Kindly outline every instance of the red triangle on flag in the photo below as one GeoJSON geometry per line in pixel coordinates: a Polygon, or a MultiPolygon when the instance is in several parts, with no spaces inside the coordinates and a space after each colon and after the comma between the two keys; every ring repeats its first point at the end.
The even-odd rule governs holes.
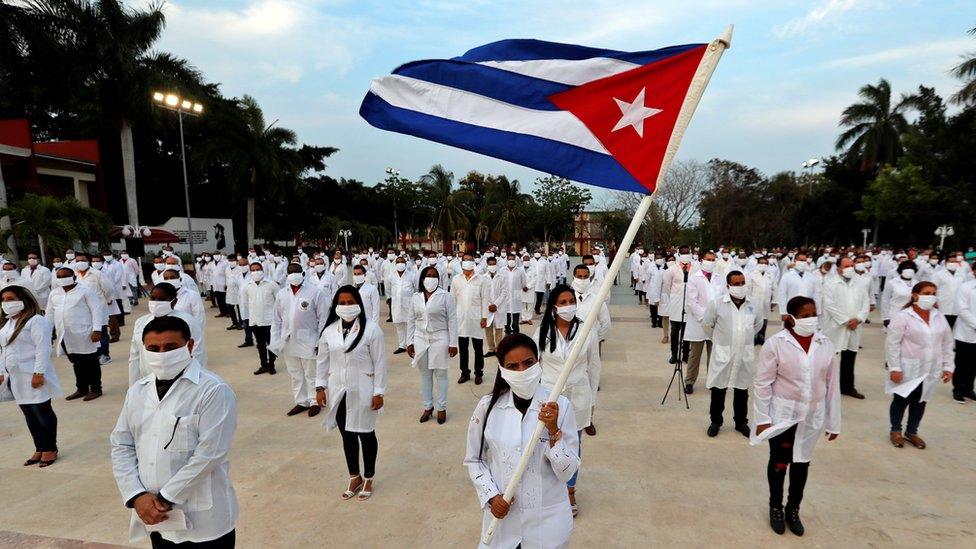
{"type": "Polygon", "coordinates": [[[614,158],[650,192],[654,190],[663,159],[680,111],[694,75],[708,46],[703,46],[615,75],[592,81],[564,92],[549,96],[550,101],[558,107],[575,115],[594,135],[614,158]]]}

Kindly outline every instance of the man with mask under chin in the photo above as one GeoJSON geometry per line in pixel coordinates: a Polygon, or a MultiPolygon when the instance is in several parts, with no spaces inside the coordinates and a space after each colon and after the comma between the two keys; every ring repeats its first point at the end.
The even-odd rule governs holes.
{"type": "Polygon", "coordinates": [[[237,422],[236,398],[229,386],[218,376],[202,367],[192,356],[194,344],[187,321],[167,314],[151,320],[142,331],[143,363],[150,373],[129,388],[117,423],[111,435],[113,472],[125,506],[133,510],[130,523],[130,541],[137,542],[148,534],[154,548],[204,546],[213,548],[234,547],[238,510],[235,492],[229,477],[229,453],[237,422]]]}

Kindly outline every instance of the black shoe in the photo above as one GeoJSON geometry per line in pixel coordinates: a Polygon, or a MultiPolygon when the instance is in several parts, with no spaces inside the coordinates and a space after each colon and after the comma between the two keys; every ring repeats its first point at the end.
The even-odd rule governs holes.
{"type": "Polygon", "coordinates": [[[676,357],[673,356],[669,358],[669,364],[675,364],[678,362],[676,357]]]}
{"type": "Polygon", "coordinates": [[[395,354],[401,354],[406,352],[406,349],[402,348],[398,348],[392,353],[395,354]]]}
{"type": "Polygon", "coordinates": [[[390,318],[386,320],[387,323],[391,323],[393,322],[392,319],[393,318],[390,318]]]}
{"type": "Polygon", "coordinates": [[[747,423],[740,423],[735,426],[735,430],[737,431],[747,438],[750,438],[751,431],[747,423]]]}
{"type": "Polygon", "coordinates": [[[971,391],[967,394],[963,395],[964,397],[965,398],[976,401],[976,391],[971,391]]]}
{"type": "Polygon", "coordinates": [[[243,348],[255,346],[253,342],[245,342],[239,345],[238,344],[238,348],[243,348]]]}
{"type": "Polygon", "coordinates": [[[268,374],[273,375],[274,375],[277,373],[275,368],[274,365],[270,365],[267,370],[268,374]]]}
{"type": "Polygon", "coordinates": [[[487,358],[496,356],[496,352],[494,351],[490,351],[483,356],[486,358],[487,358]]]}
{"type": "Polygon", "coordinates": [[[718,435],[720,429],[720,425],[715,423],[711,423],[707,430],[707,435],[713,438],[718,435]]]}
{"type": "Polygon", "coordinates": [[[965,399],[963,395],[959,394],[953,394],[953,400],[958,403],[961,404],[965,404],[965,399]]]}
{"type": "Polygon", "coordinates": [[[253,375],[259,375],[267,373],[269,371],[267,367],[263,366],[253,372],[253,375]]]}
{"type": "Polygon", "coordinates": [[[483,382],[483,376],[479,374],[476,374],[475,379],[475,384],[477,385],[481,385],[483,382]]]}
{"type": "Polygon", "coordinates": [[[471,379],[470,375],[466,373],[462,373],[457,382],[458,384],[462,384],[467,382],[471,379]]]}
{"type": "Polygon", "coordinates": [[[771,527],[774,532],[781,535],[785,532],[785,519],[784,512],[782,507],[772,507],[771,505],[769,514],[771,527]]]}
{"type": "Polygon", "coordinates": [[[228,331],[232,331],[237,329],[237,326],[232,324],[225,329],[228,331]]]}
{"type": "Polygon", "coordinates": [[[785,511],[785,521],[792,533],[797,536],[801,536],[805,533],[804,527],[800,519],[798,512],[798,508],[794,507],[787,507],[785,511]]]}
{"type": "Polygon", "coordinates": [[[296,405],[285,414],[288,416],[294,416],[307,411],[310,408],[300,405],[296,405]]]}
{"type": "Polygon", "coordinates": [[[857,391],[856,389],[850,390],[852,391],[842,393],[843,395],[852,397],[853,398],[861,400],[865,399],[865,396],[857,391]]]}
{"type": "Polygon", "coordinates": [[[686,384],[684,388],[685,394],[693,394],[694,391],[693,384],[686,384]]]}

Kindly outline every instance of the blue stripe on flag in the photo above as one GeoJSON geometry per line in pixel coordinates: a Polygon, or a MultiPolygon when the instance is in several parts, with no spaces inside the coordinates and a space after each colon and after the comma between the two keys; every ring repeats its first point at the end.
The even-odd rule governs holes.
{"type": "Polygon", "coordinates": [[[479,64],[445,60],[431,60],[408,63],[395,70],[394,74],[413,78],[466,91],[529,109],[554,111],[559,109],[548,100],[548,96],[568,90],[571,86],[531,77],[479,64]]]}
{"type": "Polygon", "coordinates": [[[499,41],[472,49],[453,60],[472,62],[495,61],[521,61],[555,59],[581,60],[596,57],[606,57],[643,65],[670,57],[705,44],[692,44],[673,46],[656,50],[640,52],[626,52],[530,39],[510,39],[499,41]]]}
{"type": "Polygon", "coordinates": [[[509,161],[579,182],[618,190],[647,193],[648,189],[643,186],[609,155],[598,153],[578,147],[538,137],[463,123],[393,106],[372,92],[367,92],[360,109],[360,115],[373,126],[382,129],[415,136],[509,161]]]}

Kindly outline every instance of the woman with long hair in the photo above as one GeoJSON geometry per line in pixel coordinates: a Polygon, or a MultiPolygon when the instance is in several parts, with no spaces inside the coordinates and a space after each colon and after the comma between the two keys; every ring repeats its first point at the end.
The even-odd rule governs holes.
{"type": "MultiPolygon", "coordinates": [[[[599,339],[594,329],[584,343],[585,347],[579,354],[573,365],[564,365],[583,322],[577,316],[576,293],[567,285],[556,285],[550,292],[540,327],[534,337],[538,344],[542,374],[542,385],[549,390],[553,387],[564,367],[570,367],[571,371],[562,393],[572,404],[577,425],[582,430],[591,424],[602,363],[599,356],[599,339]]],[[[567,483],[569,497],[574,517],[579,512],[575,496],[578,473],[574,473],[567,483]]]]}
{"type": "Polygon", "coordinates": [[[799,512],[813,451],[818,440],[824,433],[831,442],[839,436],[841,424],[839,365],[830,339],[818,329],[817,309],[814,299],[797,295],[787,302],[784,329],[766,340],[760,352],[754,384],[756,426],[750,444],[757,445],[768,440],[770,451],[767,472],[770,496],[770,526],[778,534],[784,533],[787,525],[795,535],[802,536],[804,531],[799,512]],[[783,491],[788,470],[790,479],[789,491],[785,513],[783,506],[783,491]]]}
{"type": "Polygon", "coordinates": [[[428,265],[420,271],[418,291],[412,295],[407,324],[407,351],[412,360],[412,364],[420,373],[423,411],[419,421],[423,423],[431,419],[435,407],[433,388],[435,377],[438,385],[438,398],[436,402],[438,425],[446,422],[446,413],[448,382],[447,373],[449,360],[458,354],[458,326],[456,302],[454,296],[440,287],[440,273],[434,265],[428,265]]]}
{"type": "Polygon", "coordinates": [[[548,391],[539,384],[543,374],[536,343],[525,334],[512,334],[501,340],[495,349],[500,366],[491,394],[483,397],[475,409],[468,426],[465,464],[483,511],[483,535],[493,518],[501,519],[491,546],[533,548],[567,546],[573,528],[571,511],[565,485],[579,467],[578,434],[573,407],[563,395],[548,403],[548,391]],[[531,458],[512,502],[505,502],[500,490],[507,486],[525,448],[533,447],[531,458]],[[541,439],[531,440],[537,421],[546,423],[541,439]]]}
{"type": "Polygon", "coordinates": [[[944,383],[951,382],[954,370],[954,341],[952,331],[946,318],[936,307],[937,299],[937,288],[934,283],[925,281],[915,284],[912,289],[911,302],[901,310],[892,314],[885,339],[886,361],[889,374],[886,380],[885,392],[894,395],[889,410],[891,428],[890,441],[895,447],[902,448],[906,440],[916,448],[925,449],[926,443],[918,436],[917,431],[927,403],[940,379],[944,383]],[[907,408],[908,418],[904,436],[902,432],[902,419],[907,408]]]}
{"type": "Polygon", "coordinates": [[[328,432],[337,426],[341,435],[350,478],[349,487],[339,496],[344,500],[352,499],[359,492],[358,501],[364,501],[371,498],[378,446],[375,430],[377,416],[384,404],[387,375],[387,366],[382,331],[376,323],[367,319],[361,296],[355,286],[347,285],[338,289],[333,299],[327,320],[318,343],[316,382],[316,400],[319,406],[327,409],[325,425],[328,432]],[[363,468],[359,470],[361,445],[363,468]]]}
{"type": "Polygon", "coordinates": [[[52,465],[58,458],[57,437],[57,418],[51,405],[52,398],[63,395],[51,359],[52,325],[42,312],[33,294],[23,286],[9,286],[0,292],[0,393],[8,388],[24,415],[35,446],[35,452],[23,465],[28,466],[36,464],[43,468],[52,465]]]}

